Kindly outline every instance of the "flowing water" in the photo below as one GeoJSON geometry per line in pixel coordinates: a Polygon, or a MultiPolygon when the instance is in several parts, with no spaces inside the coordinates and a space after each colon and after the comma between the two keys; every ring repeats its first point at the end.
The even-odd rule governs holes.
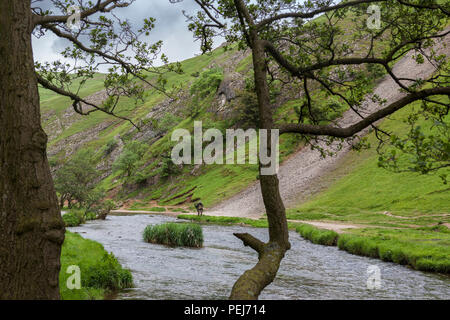
{"type": "MultiPolygon", "coordinates": [[[[175,218],[152,215],[129,215],[125,216],[108,216],[106,221],[93,221],[69,230],[79,233],[84,237],[103,243],[106,250],[113,252],[125,268],[130,269],[133,275],[135,287],[120,293],[116,299],[227,299],[233,284],[244,271],[254,266],[257,261],[257,254],[252,249],[243,246],[241,241],[233,236],[233,232],[247,232],[267,242],[267,230],[247,227],[207,225],[203,226],[204,238],[204,247],[200,249],[184,248],[170,248],[165,246],[146,243],[142,238],[142,232],[147,225],[176,221],[175,218]]],[[[450,276],[415,271],[406,267],[369,258],[352,255],[333,247],[316,245],[304,240],[296,232],[290,232],[290,239],[293,248],[288,251],[282,263],[275,281],[266,288],[259,299],[450,299],[450,276]],[[377,289],[368,289],[367,282],[369,276],[367,268],[375,264],[380,270],[381,286],[377,289]]]]}

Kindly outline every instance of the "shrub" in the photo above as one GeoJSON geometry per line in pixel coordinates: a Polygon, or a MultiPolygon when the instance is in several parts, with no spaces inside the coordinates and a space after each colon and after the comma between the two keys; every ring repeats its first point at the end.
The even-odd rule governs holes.
{"type": "Polygon", "coordinates": [[[107,156],[113,152],[118,145],[118,143],[115,139],[111,139],[113,140],[108,141],[105,147],[104,153],[106,157],[107,156]]]}
{"type": "Polygon", "coordinates": [[[192,102],[188,106],[187,110],[190,117],[194,118],[200,113],[201,109],[201,101],[207,97],[215,93],[223,80],[223,73],[222,69],[218,68],[214,68],[208,70],[201,73],[199,77],[195,80],[190,89],[190,93],[192,97],[192,102]]]}
{"type": "Polygon", "coordinates": [[[172,113],[168,112],[157,122],[157,129],[158,129],[163,133],[165,133],[170,130],[178,124],[182,119],[183,118],[178,117],[172,113]]]}
{"type": "Polygon", "coordinates": [[[66,227],[73,227],[78,226],[83,223],[85,222],[84,215],[84,211],[82,210],[70,210],[72,211],[68,212],[62,216],[64,222],[66,227]]]}
{"type": "Polygon", "coordinates": [[[217,90],[223,80],[223,71],[219,68],[213,68],[208,70],[201,73],[198,79],[195,80],[190,89],[190,94],[195,96],[200,99],[204,98],[217,90]]]}
{"type": "Polygon", "coordinates": [[[127,288],[132,287],[133,283],[132,278],[130,271],[122,268],[118,261],[112,253],[105,253],[100,263],[89,267],[82,280],[82,285],[89,287],[105,289],[112,291],[127,288]]]}
{"type": "Polygon", "coordinates": [[[202,247],[203,243],[203,237],[202,228],[198,224],[184,223],[165,223],[167,224],[155,225],[150,225],[145,228],[143,235],[145,242],[162,244],[172,246],[202,247]]]}
{"type": "Polygon", "coordinates": [[[181,170],[180,169],[177,165],[173,162],[170,154],[165,154],[161,155],[162,160],[160,170],[160,175],[161,177],[166,178],[173,175],[179,174],[181,170]]]}
{"type": "Polygon", "coordinates": [[[86,221],[95,220],[97,218],[97,214],[96,212],[88,211],[90,212],[86,212],[85,215],[85,219],[86,221]]]}

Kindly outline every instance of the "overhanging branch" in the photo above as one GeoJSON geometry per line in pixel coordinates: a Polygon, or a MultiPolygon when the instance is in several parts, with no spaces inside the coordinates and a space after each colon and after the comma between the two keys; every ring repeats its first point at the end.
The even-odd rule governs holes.
{"type": "MultiPolygon", "coordinates": [[[[84,11],[80,13],[80,18],[83,19],[92,15],[98,12],[109,12],[114,9],[120,7],[126,7],[130,5],[132,1],[130,2],[120,3],[120,0],[106,0],[102,2],[98,0],[97,4],[91,8],[84,11]],[[109,8],[108,5],[112,5],[109,8]]],[[[50,23],[66,23],[71,15],[64,15],[44,16],[33,14],[33,22],[35,26],[50,23]]]]}
{"type": "Polygon", "coordinates": [[[289,133],[299,133],[309,135],[314,135],[318,136],[322,135],[340,138],[348,138],[361,131],[374,123],[390,115],[413,102],[419,100],[421,100],[427,97],[437,95],[446,95],[450,96],[450,87],[438,87],[430,89],[423,89],[423,90],[411,93],[386,107],[378,111],[373,113],[357,123],[346,128],[341,128],[330,125],[291,124],[286,124],[279,126],[280,134],[289,133]]]}
{"type": "Polygon", "coordinates": [[[45,79],[36,72],[36,77],[39,84],[45,88],[54,92],[60,95],[68,97],[73,101],[73,106],[76,113],[83,115],[88,115],[95,111],[100,111],[110,115],[116,118],[130,122],[137,130],[141,130],[131,119],[117,115],[117,114],[90,102],[89,102],[82,98],[77,95],[67,91],[54,85],[45,79]],[[80,107],[81,102],[95,109],[85,112],[80,108],[80,107]]]}

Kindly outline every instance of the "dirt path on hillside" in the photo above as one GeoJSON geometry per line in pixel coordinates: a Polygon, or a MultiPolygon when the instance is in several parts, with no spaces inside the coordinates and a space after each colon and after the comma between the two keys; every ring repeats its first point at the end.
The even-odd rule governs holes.
{"type": "MultiPolygon", "coordinates": [[[[350,146],[346,146],[334,156],[323,159],[318,151],[304,148],[293,155],[281,165],[278,175],[280,182],[280,192],[286,207],[293,205],[313,194],[322,187],[316,182],[321,177],[337,166],[339,162],[350,150],[350,146]]],[[[205,215],[228,216],[258,218],[265,213],[259,182],[256,182],[248,188],[210,209],[206,208],[205,215]]],[[[435,70],[434,66],[427,62],[418,65],[412,57],[411,52],[395,65],[393,70],[397,77],[422,78],[430,76],[435,70]]],[[[398,85],[388,75],[376,86],[374,93],[383,99],[389,104],[405,95],[399,91],[398,85]]],[[[348,110],[338,122],[341,127],[348,127],[361,119],[353,111],[348,110]]],[[[360,112],[364,116],[371,114],[379,108],[378,104],[366,99],[360,112]]],[[[450,46],[444,47],[442,43],[450,43],[450,38],[448,34],[436,48],[438,53],[449,55],[450,51],[450,46]]],[[[337,148],[337,143],[327,147],[322,143],[323,148],[337,148]]]]}

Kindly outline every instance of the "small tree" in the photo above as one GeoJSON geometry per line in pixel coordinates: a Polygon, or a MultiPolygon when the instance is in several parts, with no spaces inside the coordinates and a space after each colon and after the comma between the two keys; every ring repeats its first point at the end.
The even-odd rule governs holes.
{"type": "Polygon", "coordinates": [[[132,181],[135,174],[139,168],[143,165],[142,161],[143,157],[147,150],[147,146],[143,143],[138,141],[131,141],[125,145],[122,153],[117,159],[113,165],[113,171],[120,171],[122,177],[128,182],[132,181]]]}
{"type": "Polygon", "coordinates": [[[89,149],[87,150],[83,150],[77,153],[65,164],[56,172],[55,183],[55,189],[60,195],[60,201],[61,207],[66,200],[70,209],[72,206],[72,201],[76,201],[80,208],[85,206],[92,202],[92,193],[95,186],[95,179],[99,176],[93,161],[94,153],[89,149]]]}

